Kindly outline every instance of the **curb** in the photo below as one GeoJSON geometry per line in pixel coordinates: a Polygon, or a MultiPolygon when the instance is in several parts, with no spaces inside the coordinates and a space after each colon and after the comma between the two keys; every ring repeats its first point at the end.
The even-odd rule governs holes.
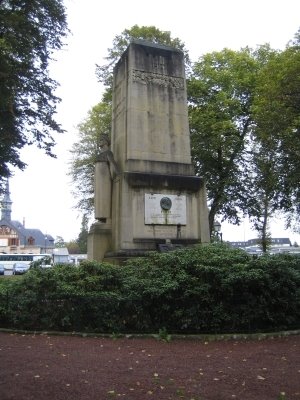
{"type": "Polygon", "coordinates": [[[116,334],[112,333],[112,334],[85,332],[73,332],[51,331],[16,330],[12,329],[0,328],[0,332],[14,334],[37,335],[64,336],[90,338],[109,338],[114,340],[123,338],[128,339],[154,339],[167,342],[174,340],[196,340],[206,342],[237,340],[258,340],[272,339],[300,335],[300,330],[294,330],[263,333],[252,333],[248,334],[244,333],[220,334],[168,334],[166,339],[158,334],[116,334]]]}

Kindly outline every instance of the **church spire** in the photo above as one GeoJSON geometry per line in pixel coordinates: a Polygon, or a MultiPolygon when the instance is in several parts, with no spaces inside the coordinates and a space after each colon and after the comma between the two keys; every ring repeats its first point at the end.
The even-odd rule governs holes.
{"type": "Polygon", "coordinates": [[[12,202],[10,198],[9,183],[8,178],[7,180],[3,198],[1,202],[1,218],[2,220],[11,221],[11,208],[12,202]]]}

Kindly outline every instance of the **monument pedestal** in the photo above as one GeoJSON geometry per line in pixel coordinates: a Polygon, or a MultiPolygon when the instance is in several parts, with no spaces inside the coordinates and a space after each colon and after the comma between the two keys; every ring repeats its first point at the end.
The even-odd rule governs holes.
{"type": "Polygon", "coordinates": [[[89,260],[94,260],[103,261],[105,254],[111,248],[112,236],[112,232],[111,225],[112,224],[108,223],[94,222],[90,228],[88,236],[88,242],[87,244],[88,252],[87,256],[89,260]]]}
{"type": "Polygon", "coordinates": [[[102,199],[111,199],[111,241],[108,233],[101,226],[92,226],[88,258],[120,263],[125,259],[144,255],[153,250],[172,249],[197,243],[206,243],[210,241],[208,221],[208,213],[205,182],[199,177],[195,176],[191,156],[184,63],[184,55],[180,50],[143,41],[136,40],[131,43],[116,65],[114,72],[111,144],[111,157],[99,160],[106,163],[101,166],[101,172],[114,155],[117,173],[111,177],[111,185],[96,185],[95,204],[103,205],[102,199]]]}

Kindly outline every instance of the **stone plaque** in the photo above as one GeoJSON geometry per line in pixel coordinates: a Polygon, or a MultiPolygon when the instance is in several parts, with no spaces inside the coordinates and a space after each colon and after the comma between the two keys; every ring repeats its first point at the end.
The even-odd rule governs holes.
{"type": "Polygon", "coordinates": [[[182,195],[156,194],[145,194],[145,224],[158,225],[186,225],[186,196],[182,195]]]}

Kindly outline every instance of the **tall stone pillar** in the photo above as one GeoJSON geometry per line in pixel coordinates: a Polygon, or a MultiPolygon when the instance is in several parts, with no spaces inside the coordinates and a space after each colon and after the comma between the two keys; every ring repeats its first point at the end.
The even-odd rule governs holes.
{"type": "MultiPolygon", "coordinates": [[[[128,257],[145,254],[145,252],[158,249],[167,242],[173,245],[186,245],[209,242],[208,213],[206,198],[205,183],[200,177],[195,176],[191,161],[190,138],[188,122],[186,88],[183,52],[167,46],[156,45],[149,42],[135,40],[129,46],[116,65],[114,72],[111,148],[119,172],[112,178],[111,205],[111,243],[105,254],[104,259],[113,262],[117,262],[128,257]]],[[[88,258],[95,258],[92,253],[88,258]]]]}

